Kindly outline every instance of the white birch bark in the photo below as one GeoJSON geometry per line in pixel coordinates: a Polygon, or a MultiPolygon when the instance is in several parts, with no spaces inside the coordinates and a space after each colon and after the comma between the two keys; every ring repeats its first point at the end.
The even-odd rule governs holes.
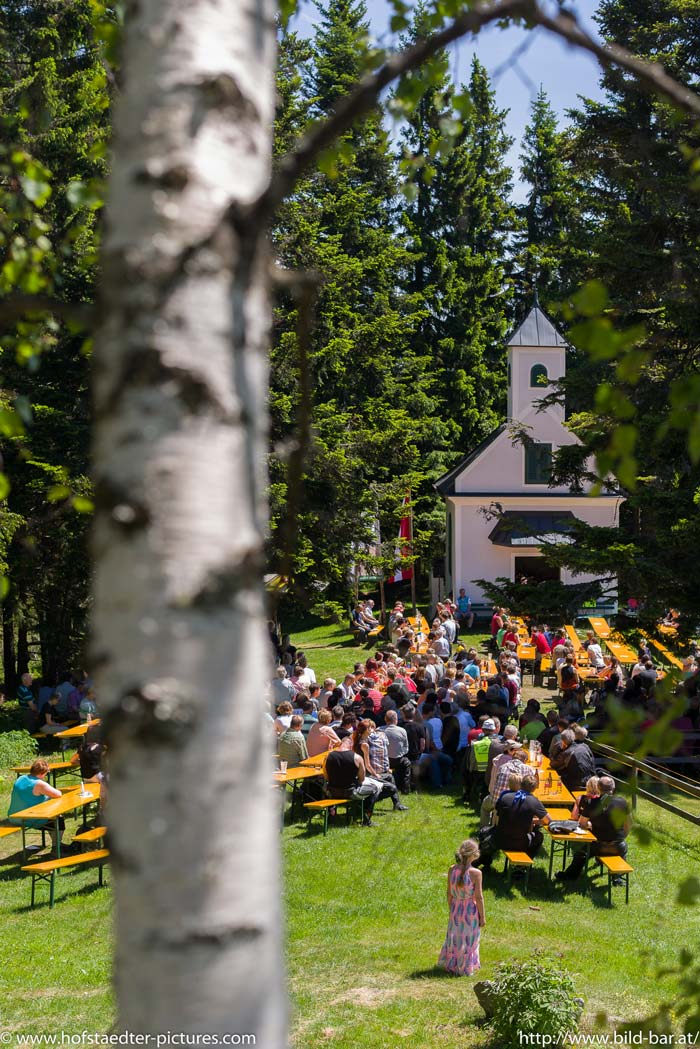
{"type": "Polygon", "coordinates": [[[262,588],[268,309],[264,232],[253,229],[245,210],[269,185],[274,89],[275,10],[272,0],[134,0],[126,17],[123,88],[115,118],[115,146],[103,259],[102,321],[94,352],[96,402],[93,657],[101,709],[106,715],[111,774],[109,805],[116,907],[116,982],[120,1028],[143,1032],[171,1031],[254,1034],[257,1046],[273,1049],[286,1043],[278,875],[278,812],[271,784],[271,745],[262,718],[261,682],[269,671],[262,588]],[[234,223],[222,221],[232,207],[234,223]]]}

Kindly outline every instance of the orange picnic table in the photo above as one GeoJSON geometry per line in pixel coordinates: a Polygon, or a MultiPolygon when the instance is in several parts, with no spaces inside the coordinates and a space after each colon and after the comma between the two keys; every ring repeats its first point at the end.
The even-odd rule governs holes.
{"type": "Polygon", "coordinates": [[[90,728],[100,724],[101,720],[100,718],[94,718],[89,722],[84,722],[72,728],[53,734],[53,738],[79,738],[86,734],[90,728]]]}
{"type": "Polygon", "coordinates": [[[630,647],[623,643],[614,641],[608,638],[605,642],[607,648],[613,656],[615,656],[623,665],[637,663],[637,655],[630,647]]]}
{"type": "Polygon", "coordinates": [[[60,817],[85,807],[100,798],[101,790],[99,783],[89,782],[83,785],[82,790],[76,787],[67,789],[60,798],[52,798],[14,813],[9,817],[11,821],[21,821],[23,845],[23,855],[26,862],[26,842],[25,838],[27,821],[43,820],[47,822],[54,821],[56,836],[56,846],[57,858],[60,858],[59,821],[60,817]]]}
{"type": "Polygon", "coordinates": [[[599,617],[588,617],[591,626],[599,638],[606,639],[611,636],[613,632],[605,618],[599,617]]]}

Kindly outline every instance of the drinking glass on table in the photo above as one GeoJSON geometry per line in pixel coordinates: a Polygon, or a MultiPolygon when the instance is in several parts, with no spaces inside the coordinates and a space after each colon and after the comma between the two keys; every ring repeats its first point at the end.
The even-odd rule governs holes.
{"type": "Polygon", "coordinates": [[[279,769],[280,773],[285,774],[287,770],[288,762],[280,759],[279,764],[279,769]]]}

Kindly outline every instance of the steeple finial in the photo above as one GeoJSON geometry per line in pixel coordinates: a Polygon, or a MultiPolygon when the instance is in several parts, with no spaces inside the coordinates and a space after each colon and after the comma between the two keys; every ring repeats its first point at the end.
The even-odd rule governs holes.
{"type": "Polygon", "coordinates": [[[538,309],[540,306],[537,286],[535,284],[533,291],[534,296],[533,307],[538,309]]]}

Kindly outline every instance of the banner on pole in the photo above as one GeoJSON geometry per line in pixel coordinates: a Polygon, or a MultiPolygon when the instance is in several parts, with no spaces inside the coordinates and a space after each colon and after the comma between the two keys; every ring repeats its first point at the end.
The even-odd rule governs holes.
{"type": "MultiPolygon", "coordinates": [[[[397,559],[410,557],[412,553],[411,517],[408,508],[410,505],[410,494],[406,494],[403,503],[403,508],[407,511],[401,519],[396,549],[396,555],[397,559]]],[[[394,574],[385,581],[388,583],[394,583],[413,579],[413,566],[411,565],[406,567],[397,569],[394,574]]]]}

